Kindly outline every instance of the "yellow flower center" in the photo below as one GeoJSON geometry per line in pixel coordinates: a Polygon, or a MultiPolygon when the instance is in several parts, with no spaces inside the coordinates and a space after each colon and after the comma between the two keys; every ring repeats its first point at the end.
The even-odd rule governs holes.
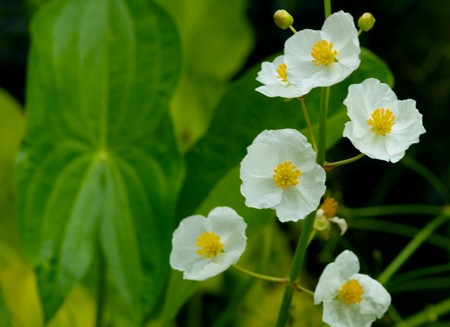
{"type": "Polygon", "coordinates": [[[223,243],[220,242],[220,236],[212,232],[207,231],[200,235],[197,239],[196,246],[201,248],[196,251],[199,256],[206,258],[211,258],[222,252],[223,252],[223,243]]]}
{"type": "Polygon", "coordinates": [[[287,70],[286,72],[287,66],[285,65],[287,64],[281,63],[276,71],[278,73],[277,77],[283,82],[287,82],[287,70]]]}
{"type": "Polygon", "coordinates": [[[296,169],[296,166],[291,163],[290,161],[286,161],[286,162],[279,164],[274,170],[273,178],[276,186],[285,189],[290,186],[296,186],[299,182],[298,180],[301,173],[299,169],[296,169]]]}
{"type": "Polygon", "coordinates": [[[317,66],[328,65],[332,63],[337,61],[335,57],[337,55],[337,51],[333,49],[333,43],[325,40],[321,40],[317,42],[316,42],[312,48],[311,57],[312,55],[313,59],[312,62],[317,66]]]}
{"type": "Polygon", "coordinates": [[[371,131],[376,134],[384,136],[390,133],[393,125],[395,124],[395,117],[390,109],[380,108],[374,110],[367,122],[372,127],[371,131]]]}
{"type": "Polygon", "coordinates": [[[347,304],[353,304],[360,303],[362,300],[362,294],[364,294],[364,291],[362,287],[358,281],[354,279],[351,279],[344,283],[341,288],[338,292],[338,294],[337,298],[347,304]]]}
{"type": "Polygon", "coordinates": [[[338,203],[334,198],[330,197],[326,197],[320,208],[324,211],[325,216],[328,218],[332,218],[336,216],[336,214],[338,207],[338,203]]]}

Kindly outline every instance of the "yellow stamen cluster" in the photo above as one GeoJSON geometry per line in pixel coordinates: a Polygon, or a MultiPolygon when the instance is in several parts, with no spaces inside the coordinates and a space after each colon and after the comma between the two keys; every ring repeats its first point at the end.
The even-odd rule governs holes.
{"type": "Polygon", "coordinates": [[[334,198],[330,197],[326,197],[324,201],[320,207],[323,211],[324,213],[327,218],[332,218],[336,216],[336,214],[338,207],[338,203],[334,198]]]}
{"type": "Polygon", "coordinates": [[[347,281],[347,282],[343,284],[341,288],[338,292],[338,294],[337,298],[343,302],[347,304],[353,304],[360,303],[362,300],[362,296],[364,293],[364,291],[362,287],[358,281],[354,279],[351,279],[347,281]]]}
{"type": "Polygon", "coordinates": [[[211,258],[222,252],[224,245],[220,241],[220,236],[212,232],[207,231],[200,235],[197,239],[196,246],[201,247],[195,252],[200,256],[206,258],[211,258]]]}
{"type": "Polygon", "coordinates": [[[291,161],[286,161],[286,162],[279,164],[274,170],[273,178],[276,186],[278,187],[282,187],[284,190],[290,186],[296,186],[299,182],[299,178],[301,175],[301,171],[294,166],[291,161]]]}
{"type": "Polygon", "coordinates": [[[277,77],[283,82],[287,82],[288,81],[287,76],[287,70],[286,72],[287,67],[286,64],[282,63],[281,63],[276,71],[278,73],[277,77]]]}
{"type": "Polygon", "coordinates": [[[325,40],[321,40],[317,42],[316,42],[312,48],[311,57],[312,55],[313,59],[312,62],[317,66],[328,65],[332,63],[337,61],[335,57],[337,55],[337,51],[333,49],[333,43],[325,40]]]}
{"type": "Polygon", "coordinates": [[[374,110],[367,122],[372,127],[371,131],[375,134],[385,136],[391,132],[392,128],[395,123],[395,117],[390,109],[380,108],[374,110]]]}

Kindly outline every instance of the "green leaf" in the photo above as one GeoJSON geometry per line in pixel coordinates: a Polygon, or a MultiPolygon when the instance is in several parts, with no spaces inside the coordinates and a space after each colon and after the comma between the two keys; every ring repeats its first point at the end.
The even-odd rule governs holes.
{"type": "Polygon", "coordinates": [[[119,292],[128,304],[137,320],[141,320],[156,306],[168,276],[168,259],[174,220],[174,205],[184,172],[184,166],[177,151],[168,113],[168,104],[180,70],[180,50],[176,30],[167,13],[151,1],[97,0],[60,0],[43,7],[32,22],[32,41],[27,89],[27,130],[18,165],[18,183],[20,230],[26,255],[36,267],[39,286],[46,322],[52,317],[70,291],[84,276],[96,256],[95,251],[101,248],[119,292]]]}
{"type": "Polygon", "coordinates": [[[3,327],[11,327],[13,326],[11,320],[10,314],[9,314],[5,304],[2,297],[0,295],[0,325],[3,327]]]}
{"type": "Polygon", "coordinates": [[[0,88],[0,239],[11,244],[18,247],[19,242],[18,239],[16,222],[15,217],[15,199],[14,180],[15,176],[14,167],[15,158],[24,132],[24,125],[25,121],[21,106],[14,98],[5,91],[0,88]]]}
{"type": "Polygon", "coordinates": [[[153,320],[146,324],[146,327],[161,327],[172,326],[171,323],[173,323],[179,311],[186,301],[191,297],[201,284],[197,281],[187,280],[183,279],[181,272],[172,270],[170,276],[166,293],[166,297],[159,315],[157,319],[153,320]]]}
{"type": "Polygon", "coordinates": [[[229,0],[225,1],[209,0],[197,0],[193,1],[179,0],[159,0],[160,4],[166,8],[172,14],[180,32],[183,58],[183,67],[179,83],[171,103],[171,111],[178,142],[182,149],[187,149],[204,133],[211,119],[214,110],[229,84],[230,79],[235,75],[247,58],[252,47],[253,43],[251,28],[247,18],[247,12],[248,0],[229,0]]]}
{"type": "MultiPolygon", "coordinates": [[[[260,68],[260,64],[253,68],[232,86],[222,99],[218,107],[214,118],[208,131],[204,136],[186,155],[187,173],[178,208],[179,217],[184,217],[191,214],[196,209],[218,181],[226,175],[228,171],[238,165],[246,153],[246,149],[260,132],[265,129],[295,128],[301,130],[306,136],[305,123],[299,102],[295,100],[288,101],[278,98],[268,98],[254,90],[260,85],[255,79],[260,68]]],[[[342,138],[342,133],[347,117],[343,102],[350,84],[361,82],[375,72],[377,77],[383,82],[392,83],[392,75],[386,65],[372,53],[366,49],[362,49],[361,58],[362,62],[359,69],[343,82],[332,87],[331,93],[328,125],[327,146],[331,147],[342,138]]],[[[320,100],[320,89],[315,89],[308,94],[305,101],[313,125],[317,123],[320,100]]],[[[229,197],[229,192],[223,190],[223,198],[229,197]]]]}
{"type": "Polygon", "coordinates": [[[13,164],[24,130],[24,119],[21,106],[19,104],[15,99],[4,90],[0,89],[0,186],[0,204],[8,198],[12,198],[13,177],[13,164]]]}

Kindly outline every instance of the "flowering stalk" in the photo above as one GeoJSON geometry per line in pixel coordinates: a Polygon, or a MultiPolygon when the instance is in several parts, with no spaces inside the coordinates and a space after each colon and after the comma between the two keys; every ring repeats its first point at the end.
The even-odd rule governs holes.
{"type": "MultiPolygon", "coordinates": [[[[307,247],[309,243],[310,235],[313,230],[314,223],[315,219],[315,211],[305,218],[301,234],[297,246],[291,266],[289,277],[289,281],[291,284],[295,282],[299,275],[302,267],[307,247]]],[[[287,286],[284,294],[278,317],[277,323],[276,327],[282,327],[286,324],[294,290],[292,287],[287,286]]]]}
{"type": "Polygon", "coordinates": [[[328,18],[331,14],[332,10],[331,9],[331,0],[324,0],[325,16],[325,18],[328,18]]]}
{"type": "MultiPolygon", "coordinates": [[[[289,277],[289,282],[293,283],[298,277],[302,268],[305,255],[310,240],[310,236],[313,231],[315,216],[315,211],[307,216],[304,222],[301,234],[297,246],[291,266],[289,277]]],[[[326,137],[327,115],[329,105],[330,87],[326,87],[322,89],[322,94],[320,106],[319,135],[317,153],[317,158],[316,160],[319,165],[323,165],[325,160],[326,146],[326,137]]],[[[293,289],[290,287],[286,287],[277,322],[277,327],[285,326],[288,318],[288,314],[292,299],[293,293],[293,289]]]]}

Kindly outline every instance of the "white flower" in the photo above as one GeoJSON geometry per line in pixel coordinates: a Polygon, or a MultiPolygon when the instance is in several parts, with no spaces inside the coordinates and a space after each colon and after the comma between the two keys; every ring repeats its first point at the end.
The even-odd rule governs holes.
{"type": "Polygon", "coordinates": [[[316,163],[316,154],[307,140],[301,133],[293,129],[284,129],[280,130],[266,130],[260,133],[247,149],[247,154],[241,162],[240,177],[242,181],[241,188],[241,193],[245,197],[247,206],[255,208],[274,208],[279,219],[283,222],[300,220],[313,211],[317,209],[321,198],[325,191],[325,183],[326,175],[324,169],[316,163]]]}
{"type": "Polygon", "coordinates": [[[256,80],[265,85],[256,88],[257,91],[269,97],[297,98],[307,94],[310,90],[310,88],[301,88],[295,86],[288,81],[286,70],[286,65],[284,62],[284,56],[277,56],[272,63],[263,61],[261,70],[258,73],[256,80]]]}
{"type": "Polygon", "coordinates": [[[246,238],[245,234],[246,224],[243,219],[232,209],[228,207],[217,207],[209,213],[207,218],[200,215],[196,215],[188,217],[182,220],[173,234],[172,241],[172,250],[170,256],[170,264],[173,269],[183,271],[183,278],[193,280],[205,280],[221,273],[237,262],[246,247],[246,238]]]}
{"type": "Polygon", "coordinates": [[[327,265],[319,279],[314,295],[314,300],[315,304],[319,304],[323,302],[323,321],[327,323],[332,327],[369,327],[377,318],[381,318],[387,310],[391,302],[391,298],[389,294],[379,282],[366,275],[358,273],[360,268],[358,259],[353,252],[346,250],[339,255],[334,262],[327,265]]]}
{"type": "Polygon", "coordinates": [[[398,100],[395,94],[388,85],[372,78],[370,78],[359,84],[350,85],[348,95],[344,102],[347,108],[350,121],[346,123],[343,135],[348,138],[357,149],[371,158],[394,162],[398,162],[405,154],[405,152],[411,144],[419,142],[419,136],[425,132],[422,122],[422,116],[416,108],[416,104],[414,100],[398,100]]]}
{"type": "Polygon", "coordinates": [[[360,61],[359,57],[360,49],[358,35],[353,19],[351,15],[342,11],[333,14],[326,19],[321,30],[319,31],[307,29],[300,31],[289,38],[285,43],[285,62],[287,66],[287,76],[289,81],[297,87],[308,88],[331,86],[343,80],[359,67],[360,61]]]}

